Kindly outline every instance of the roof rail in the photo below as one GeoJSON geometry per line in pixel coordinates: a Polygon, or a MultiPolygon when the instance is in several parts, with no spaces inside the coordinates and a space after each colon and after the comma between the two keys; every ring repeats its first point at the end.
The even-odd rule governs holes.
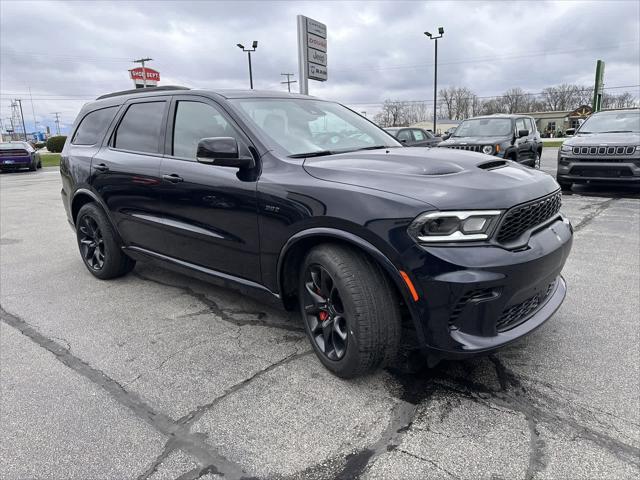
{"type": "Polygon", "coordinates": [[[99,96],[96,100],[99,100],[119,96],[132,94],[139,93],[148,93],[160,91],[185,90],[190,90],[190,88],[182,86],[161,86],[159,87],[155,87],[139,88],[121,91],[111,93],[99,96]]]}

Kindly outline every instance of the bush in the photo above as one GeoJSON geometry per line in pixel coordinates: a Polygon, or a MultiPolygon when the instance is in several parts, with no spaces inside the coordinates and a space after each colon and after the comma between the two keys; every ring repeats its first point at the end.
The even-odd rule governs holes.
{"type": "Polygon", "coordinates": [[[47,145],[46,144],[45,142],[37,142],[34,144],[34,148],[39,149],[43,148],[47,145]]]}
{"type": "Polygon", "coordinates": [[[67,137],[65,136],[54,136],[47,139],[46,146],[48,151],[54,153],[60,153],[62,150],[67,137]]]}

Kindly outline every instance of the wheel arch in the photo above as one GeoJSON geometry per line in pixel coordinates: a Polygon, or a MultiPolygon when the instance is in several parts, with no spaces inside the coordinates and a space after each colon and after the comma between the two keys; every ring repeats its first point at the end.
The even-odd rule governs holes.
{"type": "Polygon", "coordinates": [[[100,206],[104,212],[119,240],[122,240],[108,209],[104,203],[97,194],[90,190],[85,188],[82,188],[75,191],[71,203],[71,216],[74,227],[76,223],[78,213],[83,206],[88,203],[95,203],[100,206]]]}
{"type": "Polygon", "coordinates": [[[302,231],[297,233],[289,239],[282,249],[278,259],[277,270],[278,287],[283,304],[288,311],[296,308],[296,299],[299,270],[300,265],[308,251],[315,246],[324,243],[336,243],[348,246],[364,253],[381,268],[390,279],[400,298],[404,300],[406,305],[410,305],[413,300],[399,270],[385,254],[368,241],[357,235],[350,232],[332,228],[317,227],[302,231]]]}

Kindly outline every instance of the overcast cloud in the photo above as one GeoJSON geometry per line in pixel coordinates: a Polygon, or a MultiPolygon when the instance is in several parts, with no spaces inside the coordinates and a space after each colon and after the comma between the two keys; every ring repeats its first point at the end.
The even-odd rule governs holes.
{"type": "Polygon", "coordinates": [[[258,52],[252,57],[256,89],[287,89],[279,73],[297,73],[296,14],[303,14],[328,24],[329,82],[310,82],[310,94],[337,100],[373,115],[384,98],[408,100],[431,99],[433,84],[433,43],[421,33],[443,25],[446,34],[439,44],[439,86],[467,86],[480,96],[498,95],[516,85],[532,92],[564,82],[592,85],[596,59],[606,61],[605,78],[606,87],[633,86],[625,89],[640,97],[640,2],[631,0],[588,2],[320,2],[54,2],[0,1],[0,118],[8,118],[10,98],[22,98],[27,129],[32,131],[33,115],[28,92],[32,92],[35,115],[40,124],[53,126],[52,112],[60,112],[64,129],[71,123],[82,104],[100,94],[133,87],[127,71],[134,66],[130,60],[144,56],[155,59],[148,65],[161,72],[161,84],[177,84],[200,88],[248,88],[247,58],[235,45],[259,40],[258,52]]]}

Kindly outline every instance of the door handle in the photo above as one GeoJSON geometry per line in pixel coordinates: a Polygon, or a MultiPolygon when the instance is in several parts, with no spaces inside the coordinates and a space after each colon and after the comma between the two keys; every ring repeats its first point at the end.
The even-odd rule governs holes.
{"type": "Polygon", "coordinates": [[[176,174],[171,174],[169,175],[164,175],[162,176],[163,180],[173,183],[176,183],[183,182],[183,178],[176,174]]]}
{"type": "Polygon", "coordinates": [[[96,165],[94,167],[95,170],[102,172],[107,172],[109,169],[109,167],[103,163],[96,165]]]}

